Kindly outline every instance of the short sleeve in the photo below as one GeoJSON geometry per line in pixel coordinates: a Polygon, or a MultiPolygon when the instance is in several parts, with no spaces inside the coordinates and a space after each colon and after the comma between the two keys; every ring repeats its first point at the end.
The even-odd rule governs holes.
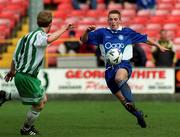
{"type": "Polygon", "coordinates": [[[88,39],[87,44],[97,45],[102,44],[102,36],[103,38],[102,34],[101,29],[97,29],[97,30],[89,32],[88,35],[88,39]]]}
{"type": "Polygon", "coordinates": [[[132,42],[132,44],[141,43],[147,42],[147,35],[145,34],[141,34],[131,29],[129,29],[129,35],[132,42]]]}
{"type": "Polygon", "coordinates": [[[47,41],[48,35],[45,33],[41,31],[42,32],[38,32],[36,36],[36,39],[34,43],[34,46],[41,47],[39,46],[43,46],[43,47],[48,45],[47,41]]]}

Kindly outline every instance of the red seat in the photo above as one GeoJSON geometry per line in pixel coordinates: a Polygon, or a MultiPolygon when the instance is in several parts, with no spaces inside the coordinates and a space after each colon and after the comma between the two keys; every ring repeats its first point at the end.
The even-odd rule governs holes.
{"type": "Polygon", "coordinates": [[[100,10],[105,10],[106,9],[106,5],[103,3],[101,3],[97,5],[97,9],[100,10]]]}
{"type": "Polygon", "coordinates": [[[57,8],[57,10],[62,11],[60,12],[67,11],[68,11],[69,14],[73,9],[72,5],[68,3],[62,3],[64,4],[59,4],[57,8]]]}
{"type": "Polygon", "coordinates": [[[57,18],[65,19],[67,17],[67,13],[65,12],[59,11],[55,11],[54,13],[54,17],[57,18]]]}
{"type": "Polygon", "coordinates": [[[138,32],[143,32],[144,28],[144,25],[142,24],[133,24],[129,26],[130,28],[138,32]]]}
{"type": "Polygon", "coordinates": [[[86,13],[86,17],[99,17],[101,15],[102,11],[103,10],[88,10],[86,13]]]}
{"type": "Polygon", "coordinates": [[[167,23],[169,24],[164,24],[163,29],[168,30],[175,31],[178,27],[178,25],[173,23],[167,23]]]}
{"type": "Polygon", "coordinates": [[[151,24],[147,24],[146,27],[147,30],[152,30],[157,31],[161,30],[162,26],[161,28],[161,25],[156,23],[157,24],[153,23],[151,24]]]}
{"type": "Polygon", "coordinates": [[[160,3],[157,5],[157,9],[171,10],[174,8],[174,5],[170,3],[160,3]]]}
{"type": "Polygon", "coordinates": [[[180,37],[176,37],[175,39],[174,37],[173,43],[176,45],[180,46],[180,37]]]}
{"type": "Polygon", "coordinates": [[[80,17],[84,17],[85,16],[85,12],[82,10],[73,10],[70,12],[72,13],[67,16],[71,17],[75,16],[80,17]]]}
{"type": "Polygon", "coordinates": [[[114,9],[118,10],[122,10],[123,8],[121,4],[111,3],[108,5],[108,10],[114,10],[114,9]]]}
{"type": "Polygon", "coordinates": [[[43,0],[44,4],[51,4],[51,0],[43,0]]]}
{"type": "Polygon", "coordinates": [[[171,13],[167,10],[161,9],[155,11],[155,16],[164,16],[165,17],[169,15],[171,13]]]}
{"type": "Polygon", "coordinates": [[[149,18],[145,16],[137,16],[137,17],[133,19],[133,23],[139,24],[137,23],[142,24],[146,24],[149,20],[149,18]]]}
{"type": "Polygon", "coordinates": [[[62,0],[52,0],[54,4],[58,4],[62,2],[62,0]]]}
{"type": "Polygon", "coordinates": [[[160,36],[159,31],[151,30],[145,30],[144,33],[148,35],[148,36],[157,40],[157,38],[158,40],[160,36]]]}
{"type": "Polygon", "coordinates": [[[142,16],[145,17],[143,16],[147,17],[151,16],[151,11],[149,10],[140,10],[137,12],[137,16],[142,16]]]}
{"type": "Polygon", "coordinates": [[[163,24],[164,22],[165,21],[163,16],[151,16],[148,22],[149,23],[151,23],[154,24],[152,23],[157,24],[163,24]]]}
{"type": "Polygon", "coordinates": [[[178,3],[175,4],[175,9],[180,9],[180,2],[178,3]]]}
{"type": "Polygon", "coordinates": [[[171,11],[172,16],[173,15],[180,16],[180,9],[175,9],[171,11]]]}
{"type": "Polygon", "coordinates": [[[137,9],[137,5],[136,4],[132,4],[128,3],[129,4],[124,4],[124,9],[130,9],[133,10],[131,9],[136,10],[137,9]]]}
{"type": "Polygon", "coordinates": [[[98,5],[99,4],[104,3],[104,0],[97,0],[98,5]]]}
{"type": "Polygon", "coordinates": [[[136,11],[135,10],[131,10],[127,9],[129,10],[123,9],[125,10],[121,10],[121,13],[122,17],[135,17],[136,15],[136,11]]]}
{"type": "Polygon", "coordinates": [[[7,25],[0,25],[0,31],[5,33],[2,34],[5,35],[6,38],[10,37],[10,30],[11,32],[10,28],[7,27],[7,25]]]}

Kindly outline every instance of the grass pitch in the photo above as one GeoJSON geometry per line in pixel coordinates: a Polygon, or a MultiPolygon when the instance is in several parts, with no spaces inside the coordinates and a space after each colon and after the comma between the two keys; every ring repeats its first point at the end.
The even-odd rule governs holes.
{"type": "MultiPolygon", "coordinates": [[[[136,105],[144,111],[144,113],[148,115],[147,121],[148,127],[145,129],[140,128],[136,123],[136,119],[125,110],[118,101],[49,101],[46,105],[45,109],[41,113],[39,120],[36,123],[36,127],[40,132],[42,137],[180,137],[180,103],[172,102],[137,102],[136,105]]],[[[28,106],[24,106],[19,102],[15,102],[11,101],[4,104],[0,109],[0,137],[20,137],[19,131],[26,114],[29,108],[28,106]]]]}

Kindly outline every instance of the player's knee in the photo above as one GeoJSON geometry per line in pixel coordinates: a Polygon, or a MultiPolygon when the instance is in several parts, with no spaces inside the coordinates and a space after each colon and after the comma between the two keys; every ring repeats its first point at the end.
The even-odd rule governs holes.
{"type": "Polygon", "coordinates": [[[33,105],[33,108],[38,111],[44,110],[43,109],[45,106],[46,101],[47,103],[47,98],[46,100],[44,99],[37,105],[33,105]]]}

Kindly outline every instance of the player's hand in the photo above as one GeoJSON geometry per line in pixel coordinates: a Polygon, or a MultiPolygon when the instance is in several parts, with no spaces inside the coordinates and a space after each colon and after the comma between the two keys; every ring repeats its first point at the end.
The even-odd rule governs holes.
{"type": "Polygon", "coordinates": [[[66,27],[66,30],[71,30],[75,28],[76,27],[72,24],[68,24],[66,27]]]}
{"type": "Polygon", "coordinates": [[[88,27],[86,31],[89,32],[95,30],[97,28],[93,25],[92,25],[88,27]]]}
{"type": "Polygon", "coordinates": [[[6,75],[4,78],[6,82],[12,81],[13,77],[15,76],[15,72],[10,70],[6,75]]]}

